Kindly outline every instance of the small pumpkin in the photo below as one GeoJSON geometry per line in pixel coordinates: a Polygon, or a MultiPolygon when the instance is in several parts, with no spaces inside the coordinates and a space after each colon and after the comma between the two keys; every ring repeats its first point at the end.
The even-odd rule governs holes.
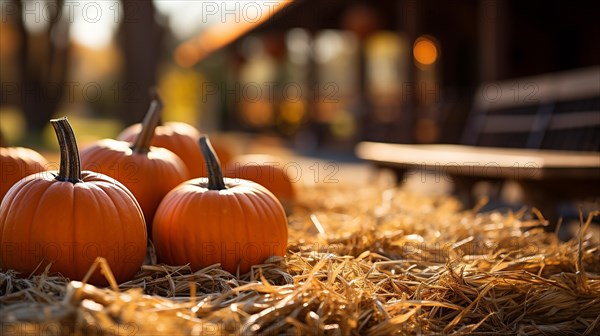
{"type": "MultiPolygon", "coordinates": [[[[159,119],[159,124],[155,130],[155,134],[151,142],[152,146],[165,148],[173,152],[182,159],[187,168],[191,178],[198,177],[206,177],[207,173],[205,167],[202,162],[202,153],[199,147],[198,143],[201,134],[196,128],[191,125],[181,122],[170,122],[162,123],[159,119]]],[[[133,141],[142,130],[142,125],[138,123],[130,126],[123,130],[117,137],[118,140],[125,141],[133,141]]],[[[230,151],[224,145],[220,145],[215,148],[220,158],[222,158],[225,164],[231,157],[230,151]]]]}
{"type": "Polygon", "coordinates": [[[285,163],[279,158],[273,155],[261,154],[246,154],[234,157],[228,165],[224,169],[226,177],[235,178],[239,178],[253,181],[265,187],[275,195],[286,208],[291,207],[295,199],[295,189],[291,178],[288,174],[285,163]]]}
{"type": "MultiPolygon", "coordinates": [[[[10,190],[0,206],[0,269],[15,269],[22,276],[43,272],[50,263],[50,273],[57,272],[73,280],[81,280],[97,257],[105,257],[118,282],[129,280],[140,268],[143,262],[147,246],[146,228],[141,208],[129,190],[119,182],[105,175],[90,171],[81,171],[79,154],[74,133],[66,117],[50,121],[56,132],[60,147],[60,170],[44,172],[26,177],[15,184],[10,190]]],[[[96,271],[88,281],[95,285],[104,285],[108,282],[96,271]]]]}
{"type": "Polygon", "coordinates": [[[27,176],[44,171],[47,167],[48,163],[42,155],[32,149],[21,147],[0,147],[0,165],[1,169],[0,176],[0,202],[12,186],[21,179],[27,176]]]}
{"type": "Polygon", "coordinates": [[[219,262],[225,271],[247,273],[253,265],[261,263],[270,256],[282,256],[286,253],[288,233],[286,216],[282,206],[274,195],[261,185],[247,180],[223,178],[220,164],[207,138],[203,135],[200,139],[200,145],[206,162],[208,177],[192,179],[180,185],[167,194],[160,204],[154,219],[152,236],[159,261],[173,265],[181,265],[189,263],[192,269],[197,270],[219,262]]]}
{"type": "Polygon", "coordinates": [[[93,170],[105,174],[118,180],[126,186],[134,195],[142,208],[147,224],[148,234],[151,234],[151,224],[157,207],[163,197],[174,187],[190,178],[186,167],[182,160],[172,152],[164,148],[151,147],[150,143],[157,125],[162,105],[160,97],[156,94],[146,115],[141,130],[133,144],[128,142],[109,139],[101,140],[82,150],[81,154],[82,168],[88,170],[93,170]]]}

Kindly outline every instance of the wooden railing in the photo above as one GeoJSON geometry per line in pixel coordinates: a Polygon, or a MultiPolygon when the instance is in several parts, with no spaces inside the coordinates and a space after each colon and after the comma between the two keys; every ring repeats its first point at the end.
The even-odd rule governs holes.
{"type": "Polygon", "coordinates": [[[593,198],[600,199],[600,66],[574,71],[506,81],[481,85],[474,99],[474,106],[470,115],[460,144],[454,145],[398,144],[362,142],[357,145],[356,152],[358,156],[379,166],[395,169],[402,182],[402,175],[409,170],[420,169],[451,178],[455,185],[456,192],[468,206],[474,203],[471,191],[474,184],[483,180],[498,183],[513,180],[521,184],[525,193],[525,202],[540,209],[548,218],[555,219],[559,216],[557,206],[559,202],[593,198]]]}

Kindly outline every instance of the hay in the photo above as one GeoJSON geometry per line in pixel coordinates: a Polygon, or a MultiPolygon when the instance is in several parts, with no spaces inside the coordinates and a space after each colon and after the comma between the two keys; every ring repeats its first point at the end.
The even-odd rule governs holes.
{"type": "Polygon", "coordinates": [[[281,334],[358,335],[422,334],[547,335],[599,335],[600,326],[600,243],[587,232],[591,217],[584,221],[577,239],[561,243],[555,234],[544,232],[544,219],[533,218],[524,211],[513,213],[463,211],[455,199],[446,196],[424,197],[397,188],[371,187],[304,187],[294,213],[290,217],[290,246],[286,258],[274,257],[245,275],[235,276],[214,265],[193,273],[187,266],[145,265],[132,281],[106,289],[43,274],[22,280],[11,270],[0,272],[0,314],[2,334],[105,334],[116,335],[173,334],[220,335],[281,334]]]}

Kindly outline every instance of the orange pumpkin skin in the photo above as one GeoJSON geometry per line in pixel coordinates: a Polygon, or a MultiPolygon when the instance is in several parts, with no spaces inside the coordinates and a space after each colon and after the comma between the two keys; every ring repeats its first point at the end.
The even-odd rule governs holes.
{"type": "MultiPolygon", "coordinates": [[[[0,206],[0,269],[13,269],[25,276],[37,269],[36,273],[41,273],[51,261],[50,273],[58,272],[71,280],[81,280],[98,255],[106,258],[118,282],[123,282],[131,278],[140,268],[143,262],[147,245],[146,227],[141,209],[130,192],[119,182],[107,176],[94,172],[86,171],[82,172],[82,181],[76,184],[56,180],[57,171],[49,171],[30,176],[20,181],[13,187],[0,206]]],[[[106,279],[97,271],[88,282],[97,285],[106,285],[106,279]]]]}
{"type": "Polygon", "coordinates": [[[291,179],[284,168],[285,166],[278,158],[270,155],[249,154],[234,157],[224,170],[224,175],[231,178],[251,180],[263,186],[273,193],[284,205],[293,203],[296,196],[294,187],[291,179]]]}
{"type": "Polygon", "coordinates": [[[183,265],[189,263],[193,270],[197,270],[220,262],[222,268],[234,274],[239,270],[240,274],[248,272],[252,266],[261,263],[270,256],[282,256],[286,254],[288,234],[286,216],[282,206],[274,195],[265,188],[253,182],[239,179],[223,179],[219,168],[219,178],[215,178],[209,169],[209,178],[199,178],[188,181],[180,185],[167,194],[159,206],[154,219],[152,236],[158,258],[162,262],[173,265],[183,265]]]}
{"type": "Polygon", "coordinates": [[[275,255],[284,256],[287,248],[287,220],[283,208],[268,190],[253,182],[242,180],[224,179],[228,189],[219,191],[206,189],[207,178],[198,178],[186,182],[168,193],[159,206],[154,218],[152,238],[159,261],[172,265],[184,265],[189,263],[194,271],[220,262],[223,269],[235,274],[238,266],[241,274],[249,271],[252,265],[259,264],[269,257],[275,255]]]}
{"type": "MultiPolygon", "coordinates": [[[[204,160],[198,142],[200,138],[200,132],[195,128],[188,124],[180,122],[167,122],[162,125],[157,126],[151,144],[153,146],[166,148],[176,154],[185,163],[191,178],[207,176],[207,172],[202,160],[204,160]]],[[[117,137],[118,140],[131,142],[135,140],[136,136],[141,132],[142,128],[141,124],[134,124],[123,130],[117,137]]],[[[231,157],[229,151],[223,146],[217,146],[215,148],[224,165],[231,157]]]]}
{"type": "Polygon", "coordinates": [[[47,169],[48,163],[44,157],[32,149],[20,147],[0,147],[0,202],[12,186],[21,179],[32,174],[41,172],[47,169]]]}
{"type": "MultiPolygon", "coordinates": [[[[105,175],[81,170],[79,153],[74,133],[66,118],[50,120],[58,137],[60,148],[60,171],[49,171],[31,175],[21,180],[11,188],[0,205],[0,269],[13,269],[25,277],[33,273],[43,273],[48,265],[50,273],[59,273],[73,280],[82,280],[97,257],[105,257],[118,282],[126,281],[140,269],[146,253],[147,241],[146,228],[141,208],[129,190],[119,182],[105,175]]],[[[108,283],[100,272],[94,272],[88,280],[91,284],[102,285],[108,283]]]]}
{"type": "Polygon", "coordinates": [[[121,182],[135,197],[142,209],[147,223],[148,234],[151,234],[151,225],[154,214],[162,198],[172,189],[189,178],[187,169],[181,159],[169,150],[163,148],[151,147],[147,153],[134,152],[129,143],[110,139],[105,139],[97,142],[81,151],[81,159],[82,169],[95,171],[109,176],[121,182]]]}

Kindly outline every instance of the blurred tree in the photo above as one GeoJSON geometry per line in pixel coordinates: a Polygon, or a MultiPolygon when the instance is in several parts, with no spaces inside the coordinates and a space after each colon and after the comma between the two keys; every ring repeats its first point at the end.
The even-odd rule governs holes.
{"type": "Polygon", "coordinates": [[[152,1],[122,1],[123,15],[119,32],[119,42],[124,58],[124,68],[122,74],[122,80],[119,86],[119,99],[118,103],[121,107],[121,119],[127,125],[140,122],[147,111],[149,101],[148,90],[157,83],[157,72],[163,44],[164,28],[156,21],[157,13],[152,1]]]}
{"type": "MultiPolygon", "coordinates": [[[[11,0],[3,5],[3,19],[15,28],[19,45],[15,63],[14,76],[10,76],[10,83],[3,83],[3,103],[14,104],[23,112],[27,127],[27,143],[40,144],[42,131],[62,103],[73,103],[75,90],[78,83],[68,81],[68,76],[71,44],[69,32],[74,13],[73,5],[63,0],[49,0],[38,3],[21,0],[11,0]]],[[[120,106],[120,119],[126,124],[131,124],[142,120],[149,104],[148,89],[157,83],[157,70],[161,54],[164,28],[156,21],[156,11],[152,1],[121,1],[122,14],[118,38],[119,45],[124,58],[124,67],[117,89],[119,94],[115,103],[120,106]]]]}
{"type": "Polygon", "coordinates": [[[65,92],[69,87],[65,81],[67,75],[69,46],[69,18],[63,14],[64,0],[48,0],[44,6],[44,15],[35,16],[35,24],[42,28],[31,31],[27,30],[24,20],[24,12],[27,1],[11,0],[10,5],[17,10],[11,15],[6,16],[6,20],[12,20],[19,36],[20,44],[16,61],[19,73],[15,85],[19,94],[16,103],[20,105],[27,123],[28,142],[39,142],[42,131],[58,107],[65,92]]]}

